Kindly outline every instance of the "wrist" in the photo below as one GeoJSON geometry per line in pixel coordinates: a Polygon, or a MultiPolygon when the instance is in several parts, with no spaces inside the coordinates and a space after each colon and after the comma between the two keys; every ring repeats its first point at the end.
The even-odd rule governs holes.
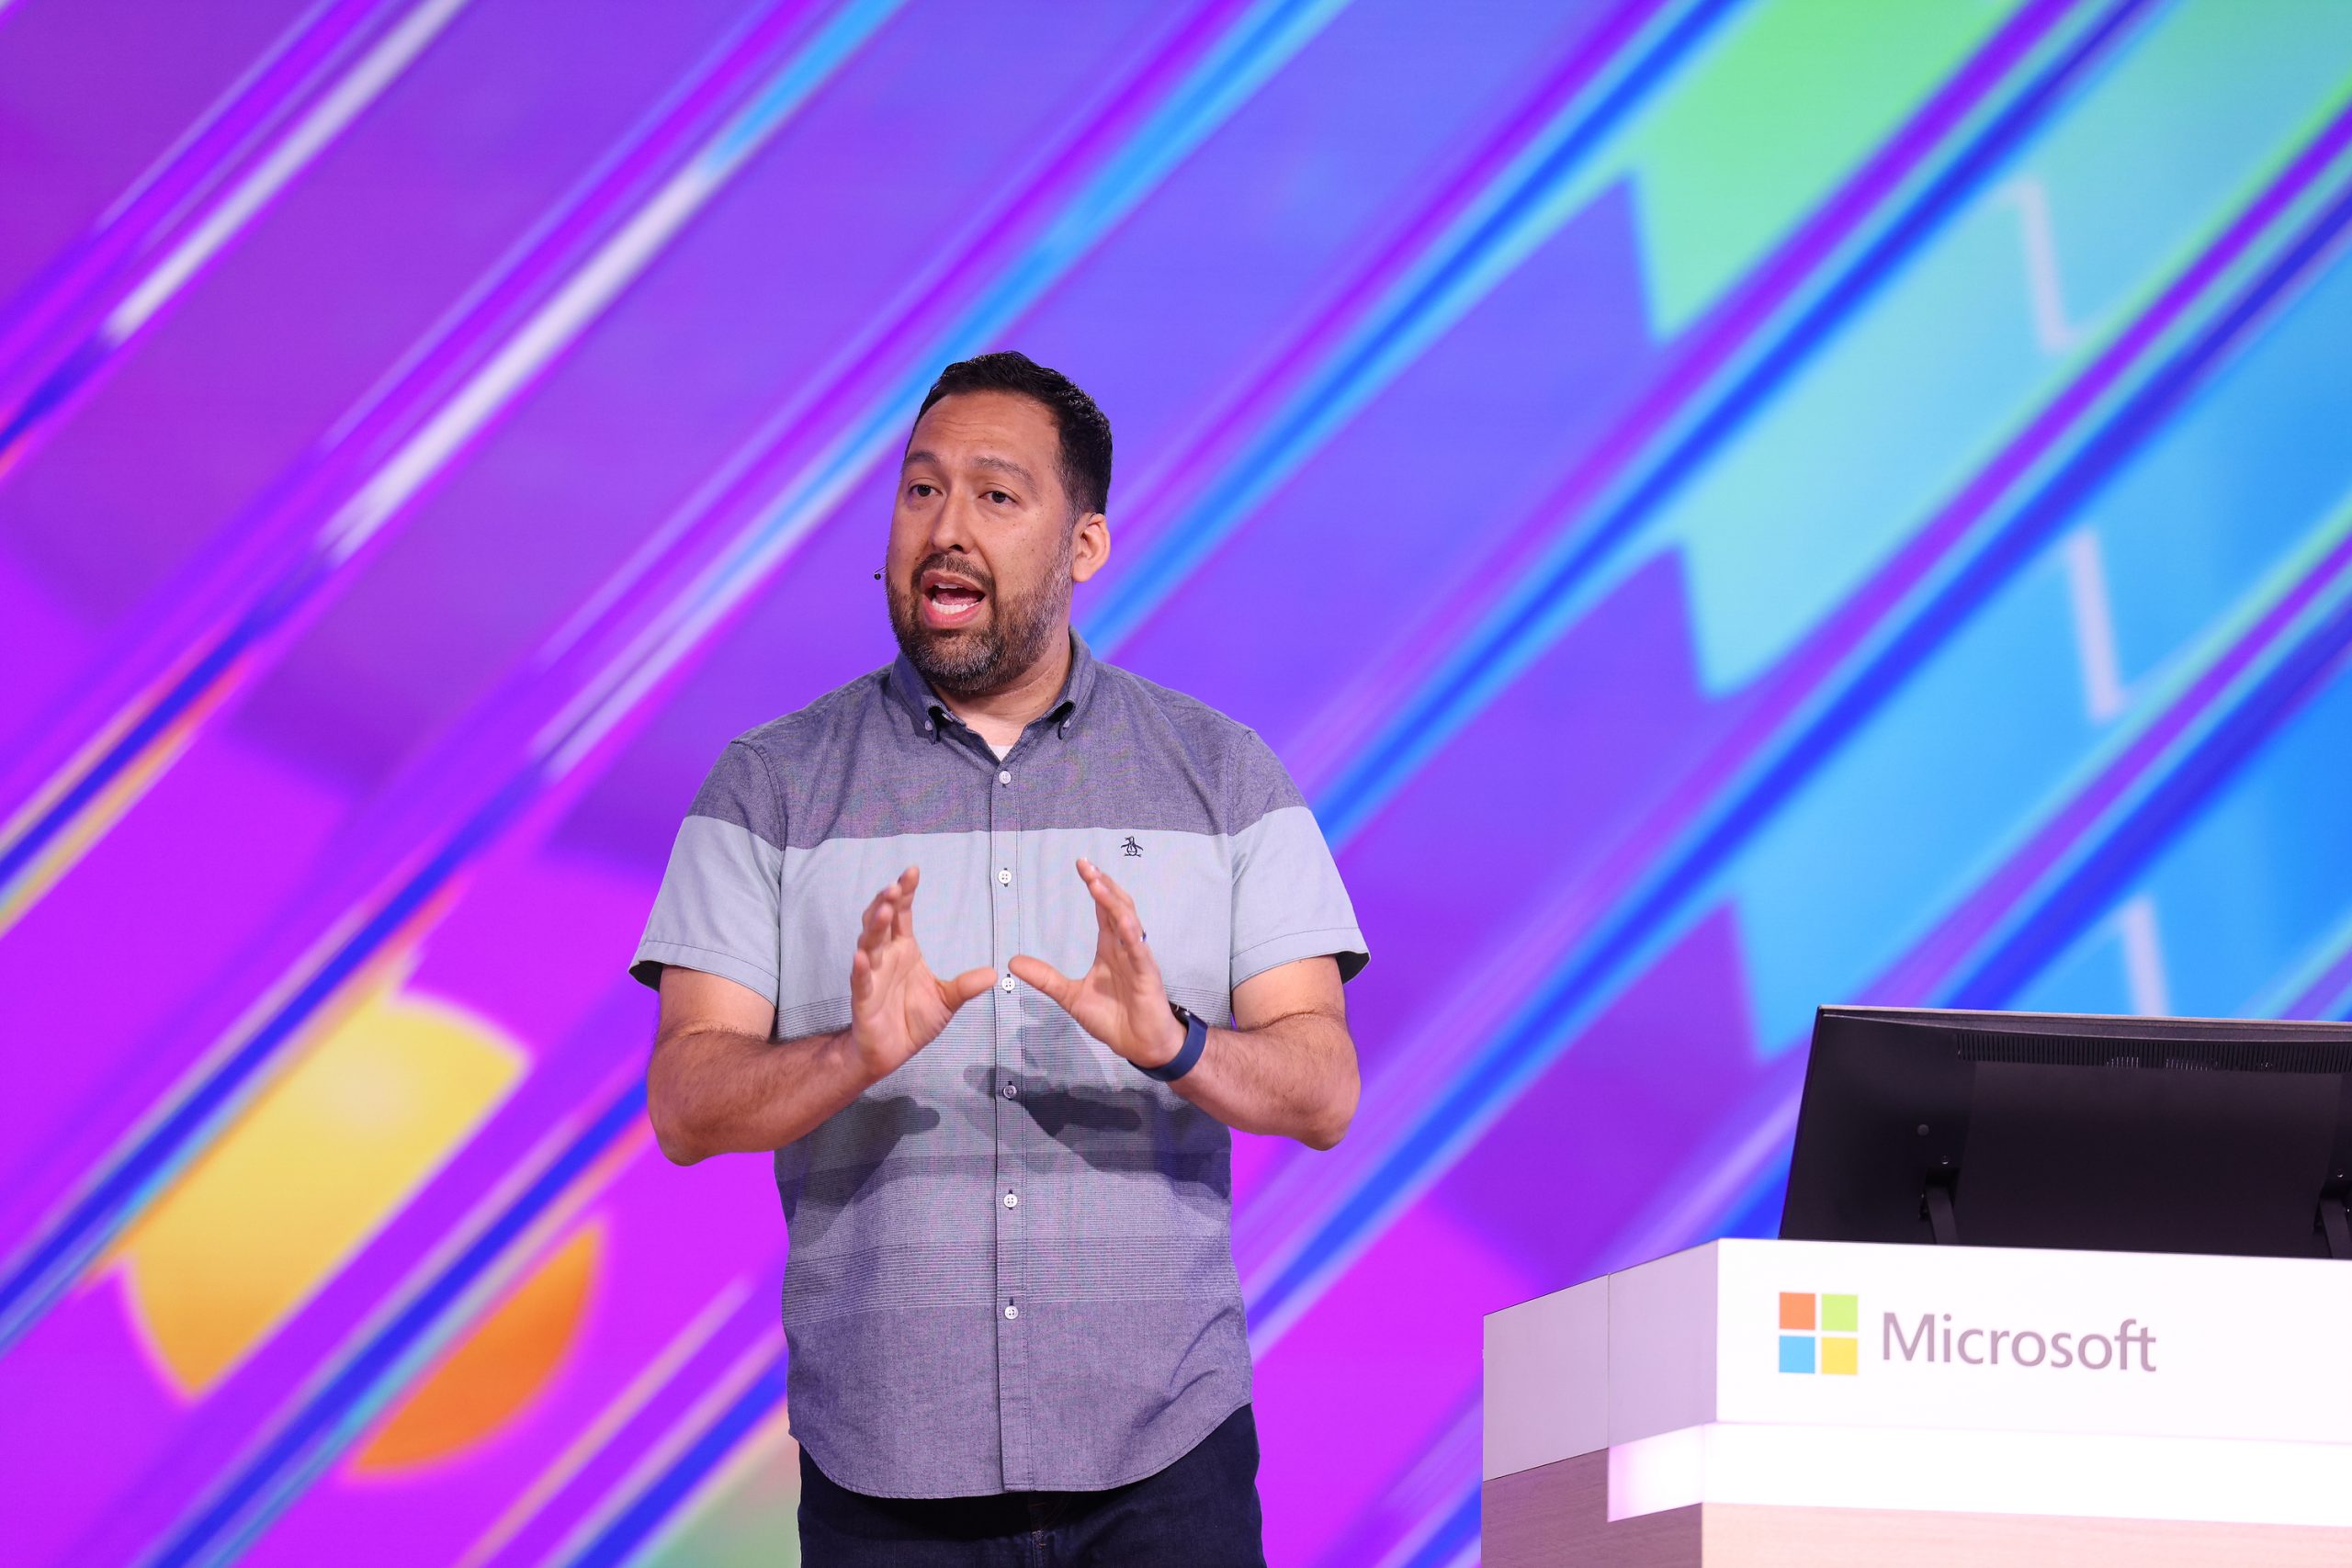
{"type": "Polygon", "coordinates": [[[1161,1010],[1160,1023],[1142,1049],[1129,1059],[1148,1072],[1164,1066],[1181,1054],[1186,1040],[1186,1028],[1170,1008],[1161,1010]]]}
{"type": "Polygon", "coordinates": [[[1176,1027],[1179,1038],[1176,1050],[1163,1061],[1149,1065],[1136,1063],[1147,1075],[1163,1082],[1174,1082],[1189,1074],[1197,1064],[1205,1047],[1207,1026],[1204,1021],[1170,1001],[1170,1023],[1176,1027]]]}
{"type": "Polygon", "coordinates": [[[827,1054],[835,1071],[854,1098],[879,1081],[888,1073],[875,1071],[870,1054],[853,1023],[829,1038],[827,1054]]]}

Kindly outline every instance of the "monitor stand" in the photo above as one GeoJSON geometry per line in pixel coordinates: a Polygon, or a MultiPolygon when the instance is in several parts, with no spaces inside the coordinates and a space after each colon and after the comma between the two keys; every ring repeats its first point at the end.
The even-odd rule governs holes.
{"type": "MultiPolygon", "coordinates": [[[[2325,1238],[2328,1258],[2336,1260],[2352,1260],[2352,1198],[2342,1191],[2325,1191],[2318,1203],[2316,1223],[2325,1238]]],[[[1934,1245],[1959,1246],[1956,1214],[1951,1186],[1942,1180],[1930,1180],[1924,1188],[1923,1201],[1934,1245]]]]}
{"type": "Polygon", "coordinates": [[[1940,1246],[1958,1245],[1956,1217],[1950,1187],[1945,1182],[1931,1180],[1925,1188],[1925,1202],[1935,1244],[1940,1246]]]}

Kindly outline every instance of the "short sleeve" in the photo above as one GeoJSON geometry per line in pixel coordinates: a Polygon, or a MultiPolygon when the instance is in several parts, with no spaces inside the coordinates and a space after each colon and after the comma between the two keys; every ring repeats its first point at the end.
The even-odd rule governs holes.
{"type": "Polygon", "coordinates": [[[702,970],[736,981],[775,1002],[777,997],[781,874],[785,837],[782,802],[765,762],[752,747],[739,739],[729,744],[707,773],[679,829],[651,911],[628,971],[634,978],[658,989],[662,970],[667,964],[702,970]]]}
{"type": "Polygon", "coordinates": [[[1231,985],[1236,987],[1254,975],[1302,958],[1329,953],[1337,959],[1342,981],[1351,979],[1369,962],[1366,945],[1330,850],[1311,810],[1281,761],[1255,731],[1247,731],[1237,760],[1232,791],[1233,886],[1231,985]]]}

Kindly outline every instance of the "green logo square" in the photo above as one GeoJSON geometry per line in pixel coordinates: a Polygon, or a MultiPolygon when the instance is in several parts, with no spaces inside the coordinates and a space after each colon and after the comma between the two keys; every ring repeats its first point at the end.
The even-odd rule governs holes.
{"type": "Polygon", "coordinates": [[[1837,1333],[1858,1333],[1858,1297],[1852,1294],[1825,1294],[1820,1297],[1822,1331],[1837,1333]]]}

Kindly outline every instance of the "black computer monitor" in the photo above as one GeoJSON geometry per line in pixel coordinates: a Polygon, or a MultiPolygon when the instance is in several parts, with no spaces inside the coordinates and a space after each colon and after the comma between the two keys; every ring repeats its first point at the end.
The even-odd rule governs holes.
{"type": "Polygon", "coordinates": [[[1825,1007],[1816,1015],[1781,1229],[1783,1238],[2297,1257],[2352,1257],[2346,1201],[2352,1183],[2352,1024],[1825,1007]]]}

